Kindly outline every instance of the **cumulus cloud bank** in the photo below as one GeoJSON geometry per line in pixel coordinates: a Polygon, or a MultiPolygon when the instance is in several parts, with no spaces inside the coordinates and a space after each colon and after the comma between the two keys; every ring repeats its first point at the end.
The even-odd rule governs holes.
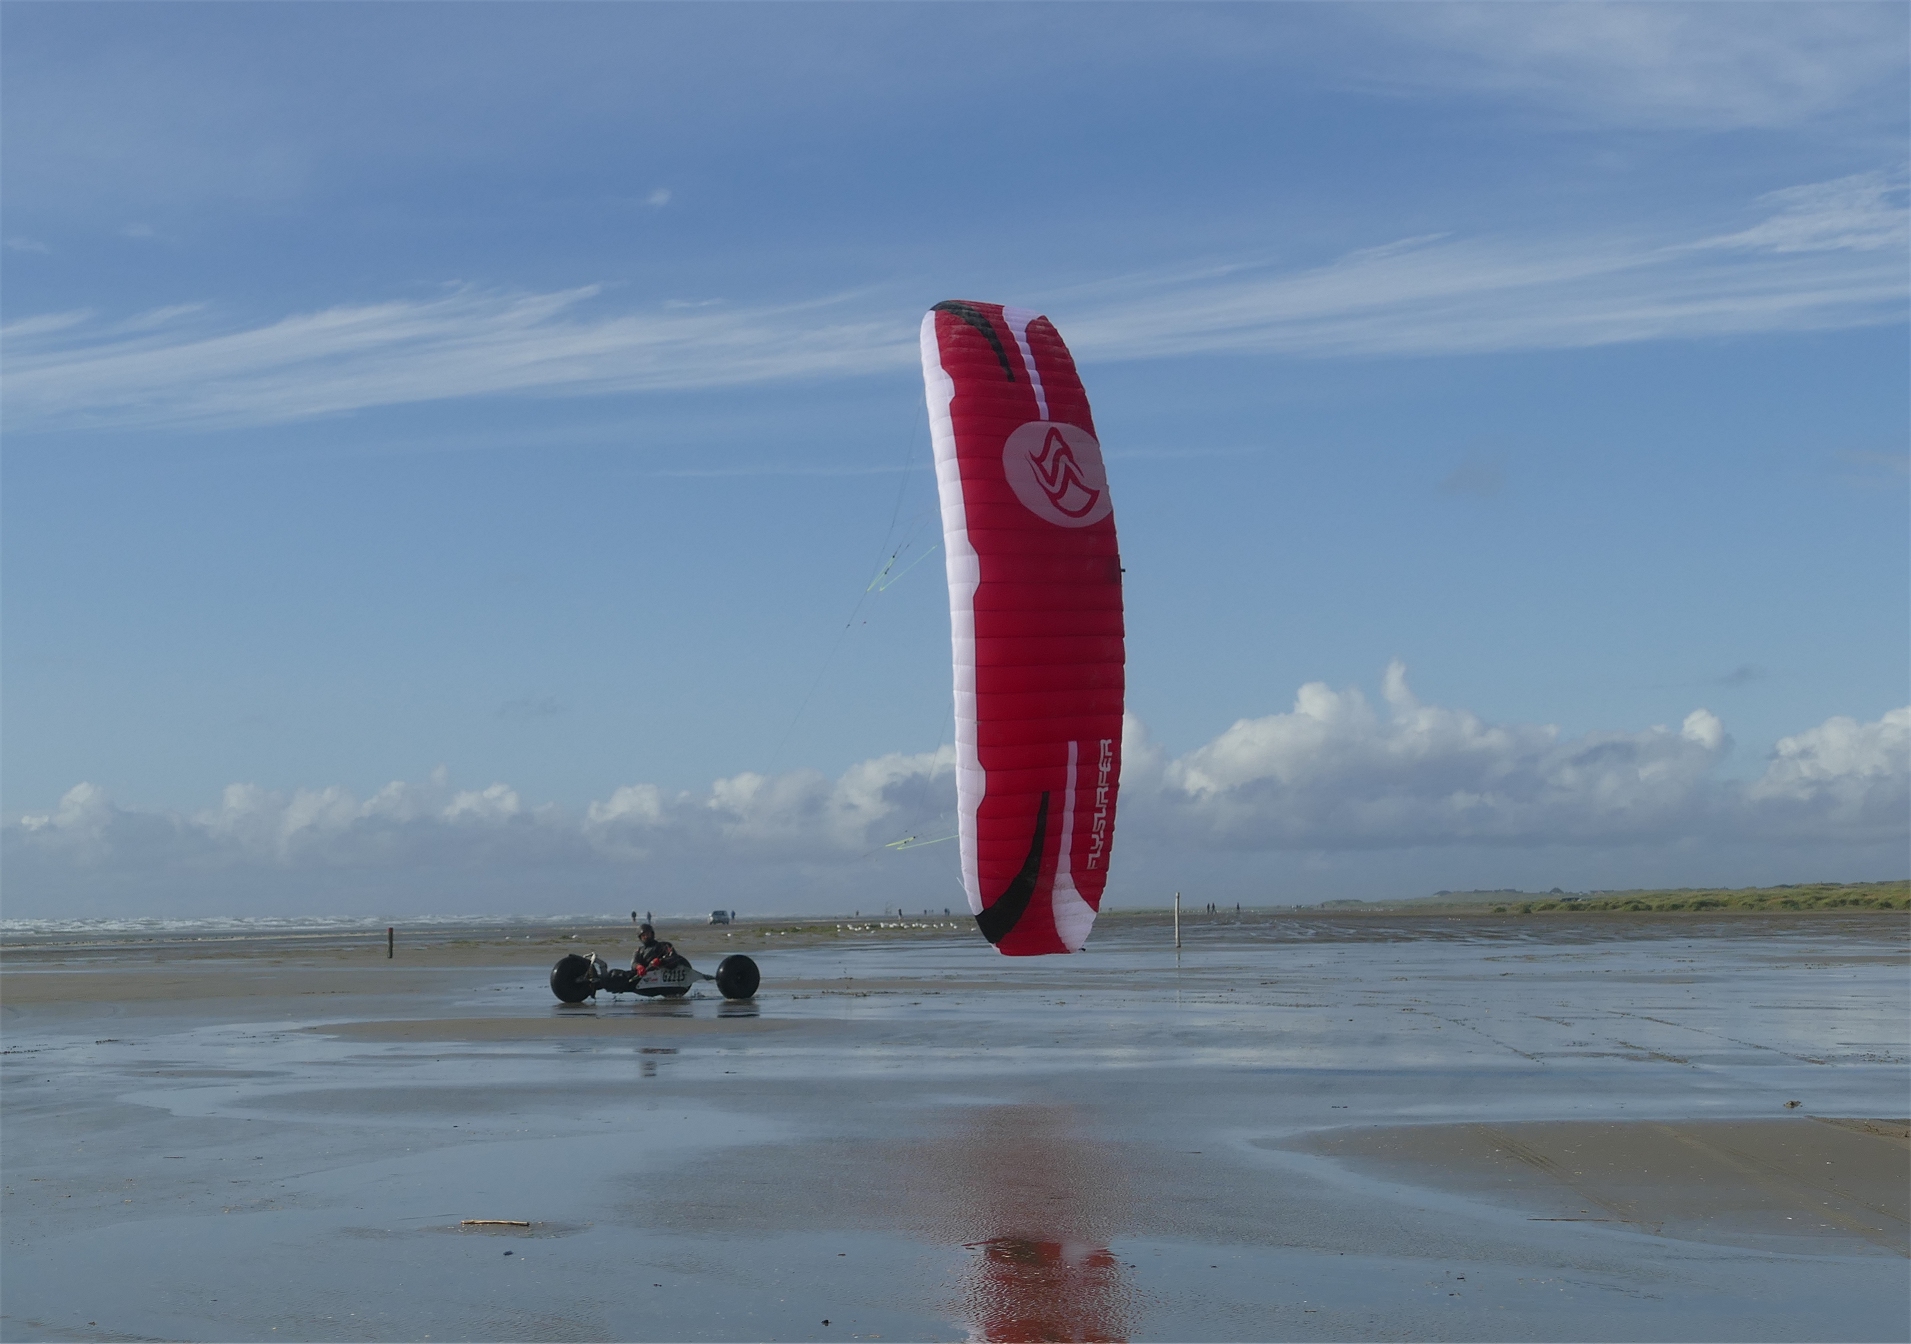
{"type": "MultiPolygon", "coordinates": [[[[280,792],[245,783],[229,786],[217,804],[192,814],[119,805],[92,783],[74,786],[54,808],[17,817],[4,825],[9,915],[41,915],[153,900],[259,901],[265,892],[293,892],[300,901],[465,902],[456,908],[591,908],[633,888],[674,894],[745,888],[791,907],[838,909],[929,886],[937,904],[957,899],[952,875],[885,847],[908,834],[930,835],[954,815],[954,753],[949,749],[864,760],[834,780],[812,770],[737,774],[696,792],[632,783],[579,811],[527,803],[506,784],[459,790],[439,771],[423,783],[394,782],[363,799],[340,787],[280,792]]],[[[1550,724],[1494,724],[1467,710],[1422,704],[1398,661],[1386,669],[1379,706],[1357,688],[1304,685],[1289,712],[1241,720],[1199,748],[1172,758],[1131,718],[1125,744],[1120,844],[1129,863],[1177,853],[1234,854],[1242,865],[1272,851],[1324,854],[1421,849],[1608,849],[1673,844],[1901,845],[1911,830],[1911,706],[1866,723],[1840,716],[1778,742],[1762,773],[1748,783],[1721,777],[1719,767],[1733,746],[1720,719],[1698,707],[1678,725],[1569,736],[1550,724]]],[[[954,856],[932,849],[944,869],[954,856]]]]}
{"type": "Polygon", "coordinates": [[[1614,843],[1661,839],[1712,828],[1729,792],[1707,781],[1730,745],[1721,721],[1702,707],[1691,712],[1677,730],[1657,726],[1637,733],[1596,733],[1566,740],[1554,725],[1490,724],[1469,711],[1424,705],[1412,694],[1402,663],[1394,662],[1383,679],[1384,715],[1355,687],[1336,692],[1322,682],[1302,686],[1291,712],[1238,721],[1208,744],[1158,767],[1158,784],[1143,787],[1143,815],[1177,836],[1243,848],[1381,848],[1478,842],[1505,844],[1614,843]]]}

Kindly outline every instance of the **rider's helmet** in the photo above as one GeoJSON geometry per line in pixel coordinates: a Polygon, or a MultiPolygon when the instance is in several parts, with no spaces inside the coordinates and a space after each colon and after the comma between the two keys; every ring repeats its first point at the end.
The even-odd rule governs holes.
{"type": "Polygon", "coordinates": [[[655,941],[655,931],[652,925],[646,922],[640,925],[638,930],[641,941],[655,941]]]}

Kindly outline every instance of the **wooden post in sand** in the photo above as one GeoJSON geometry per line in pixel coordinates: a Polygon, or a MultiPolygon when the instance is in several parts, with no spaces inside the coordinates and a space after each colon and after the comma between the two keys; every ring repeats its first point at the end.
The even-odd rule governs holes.
{"type": "Polygon", "coordinates": [[[1180,927],[1180,894],[1177,890],[1174,894],[1174,945],[1178,950],[1181,946],[1180,927]]]}
{"type": "Polygon", "coordinates": [[[395,931],[393,927],[388,926],[388,959],[392,959],[395,954],[395,931]]]}

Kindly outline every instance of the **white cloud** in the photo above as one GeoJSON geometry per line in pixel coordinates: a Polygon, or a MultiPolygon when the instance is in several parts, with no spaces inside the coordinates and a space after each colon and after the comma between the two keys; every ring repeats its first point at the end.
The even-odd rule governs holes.
{"type": "MultiPolygon", "coordinates": [[[[100,835],[112,819],[113,809],[102,789],[89,783],[81,782],[63,795],[57,808],[51,813],[27,814],[21,818],[20,826],[26,834],[73,840],[91,839],[100,835]]],[[[229,786],[228,793],[233,789],[243,786],[229,786]]]]}
{"type": "Polygon", "coordinates": [[[117,336],[130,335],[151,331],[177,323],[183,319],[203,312],[208,305],[202,303],[190,303],[162,307],[138,314],[115,325],[110,333],[117,336]]]}
{"type": "Polygon", "coordinates": [[[618,787],[607,801],[589,803],[586,815],[587,825],[605,827],[623,824],[642,826],[661,825],[664,819],[665,795],[656,785],[643,784],[618,787]]]}
{"type": "MultiPolygon", "coordinates": [[[[1205,352],[1316,357],[1458,354],[1845,328],[1903,320],[1907,287],[1903,183],[1871,173],[1773,194],[1753,219],[1686,238],[1415,238],[1351,252],[1326,265],[1297,271],[1252,261],[1122,277],[1032,299],[1056,314],[1084,359],[1116,362],[1205,352]]],[[[249,328],[216,330],[187,304],[107,329],[74,312],[29,318],[6,327],[7,411],[13,428],[101,425],[259,425],[399,404],[482,396],[632,393],[903,372],[916,360],[916,307],[854,294],[798,305],[672,307],[608,313],[598,285],[539,295],[459,287],[433,297],[334,307],[249,328]]]]}
{"type": "Polygon", "coordinates": [[[1903,85],[1906,32],[1902,7],[1891,5],[1710,5],[1537,3],[1404,5],[1340,11],[1351,24],[1405,41],[1405,63],[1369,53],[1351,58],[1352,67],[1370,69],[1383,83],[1410,89],[1439,89],[1519,100],[1608,124],[1712,129],[1789,127],[1885,102],[1903,85]]]}
{"type": "Polygon", "coordinates": [[[1220,266],[1203,273],[1134,277],[1076,293],[1079,309],[1067,322],[1071,344],[1102,359],[1216,352],[1334,356],[1461,354],[1840,328],[1903,321],[1907,291],[1905,187],[1870,174],[1773,194],[1764,201],[1763,217],[1743,229],[1686,242],[1585,238],[1551,240],[1418,238],[1349,254],[1324,267],[1298,273],[1251,265],[1220,266]]]}
{"type": "Polygon", "coordinates": [[[1840,450],[1833,455],[1837,465],[1837,478],[1844,484],[1865,490],[1885,490],[1901,495],[1911,474],[1911,455],[1859,450],[1840,450]]]}
{"type": "Polygon", "coordinates": [[[1384,676],[1385,713],[1378,711],[1356,687],[1337,691],[1320,682],[1301,687],[1292,712],[1239,721],[1213,741],[1167,765],[1158,807],[1172,832],[1247,848],[1366,848],[1485,842],[1501,844],[1620,843],[1709,829],[1710,774],[1729,747],[1721,722],[1705,709],[1694,710],[1677,732],[1661,727],[1635,733],[1599,733],[1568,740],[1552,725],[1496,725],[1466,711],[1424,705],[1411,693],[1402,664],[1394,662],[1384,676]]]}
{"type": "Polygon", "coordinates": [[[647,194],[646,203],[652,207],[660,209],[671,201],[673,192],[667,188],[658,188],[647,194]]]}
{"type": "Polygon", "coordinates": [[[1764,774],[1748,789],[1748,799],[1769,824],[1792,830],[1836,829],[1853,833],[1887,836],[1902,833],[1911,810],[1911,708],[1902,708],[1867,724],[1839,715],[1805,732],[1780,739],[1764,774]]]}
{"type": "Polygon", "coordinates": [[[38,315],[10,322],[0,327],[0,340],[11,342],[29,341],[80,326],[93,319],[94,313],[90,308],[38,315]]]}
{"type": "Polygon", "coordinates": [[[444,810],[443,816],[447,821],[474,824],[511,820],[523,814],[525,810],[517,793],[503,784],[494,784],[481,791],[459,792],[444,810]]]}
{"type": "Polygon", "coordinates": [[[600,287],[588,286],[548,294],[506,294],[459,287],[435,298],[341,307],[288,317],[264,327],[221,332],[163,332],[127,339],[90,339],[67,315],[15,324],[7,357],[8,409],[25,423],[84,425],[186,424],[247,425],[296,420],[378,406],[511,393],[606,393],[739,385],[789,378],[842,376],[906,363],[909,353],[899,338],[905,322],[837,317],[840,301],[736,311],[677,311],[584,316],[600,287]],[[57,330],[65,337],[58,343],[32,341],[57,330]]]}
{"type": "Polygon", "coordinates": [[[1902,252],[1911,240],[1903,201],[1905,184],[1876,171],[1811,185],[1782,189],[1760,198],[1774,213],[1749,229],[1704,241],[1700,247],[1740,248],[1785,253],[1844,250],[1865,251],[1890,250],[1902,252]]]}
{"type": "Polygon", "coordinates": [[[747,772],[715,782],[706,794],[667,794],[651,785],[624,786],[604,802],[589,805],[582,829],[595,846],[643,851],[720,852],[735,857],[773,861],[794,858],[823,860],[859,857],[897,837],[889,832],[912,818],[940,813],[953,807],[953,747],[930,753],[887,755],[855,765],[833,782],[815,771],[799,770],[775,776],[747,772]]]}
{"type": "MultiPolygon", "coordinates": [[[[1673,727],[1568,736],[1550,724],[1494,724],[1469,711],[1421,703],[1398,661],[1387,668],[1378,707],[1357,688],[1301,687],[1291,711],[1241,720],[1203,746],[1173,759],[1130,717],[1124,736],[1120,847],[1127,865],[1232,854],[1238,877],[1275,852],[1326,855],[1406,851],[1589,853],[1710,844],[1721,861],[1752,843],[1802,846],[1899,845],[1911,830],[1911,707],[1864,724],[1841,716],[1779,742],[1763,775],[1748,786],[1722,779],[1717,768],[1732,747],[1721,720],[1701,707],[1673,727]]],[[[339,787],[281,792],[235,783],[216,806],[191,814],[121,807],[91,783],[73,787],[52,810],[29,814],[3,827],[11,908],[49,908],[110,888],[138,901],[169,891],[254,891],[262,884],[300,882],[331,899],[379,882],[416,908],[435,893],[499,889],[501,900],[550,899],[553,891],[683,891],[694,904],[710,891],[778,892],[794,903],[871,906],[949,861],[940,849],[898,859],[882,846],[947,821],[953,813],[953,749],[865,760],[832,781],[815,771],[733,775],[696,792],[632,783],[578,812],[527,804],[506,784],[459,791],[440,770],[424,783],[393,782],[363,800],[339,787]]]]}

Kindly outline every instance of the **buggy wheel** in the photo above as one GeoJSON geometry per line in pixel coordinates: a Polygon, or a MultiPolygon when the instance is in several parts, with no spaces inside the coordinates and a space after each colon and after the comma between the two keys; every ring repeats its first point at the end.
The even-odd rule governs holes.
{"type": "Polygon", "coordinates": [[[723,959],[718,965],[715,976],[717,987],[724,998],[732,1000],[748,1000],[754,996],[760,984],[760,971],[750,956],[735,953],[723,959]]]}
{"type": "Polygon", "coordinates": [[[550,986],[556,998],[562,1002],[572,1004],[581,1002],[595,992],[591,982],[592,965],[588,959],[578,954],[569,954],[559,960],[554,966],[550,975],[550,986]]]}

